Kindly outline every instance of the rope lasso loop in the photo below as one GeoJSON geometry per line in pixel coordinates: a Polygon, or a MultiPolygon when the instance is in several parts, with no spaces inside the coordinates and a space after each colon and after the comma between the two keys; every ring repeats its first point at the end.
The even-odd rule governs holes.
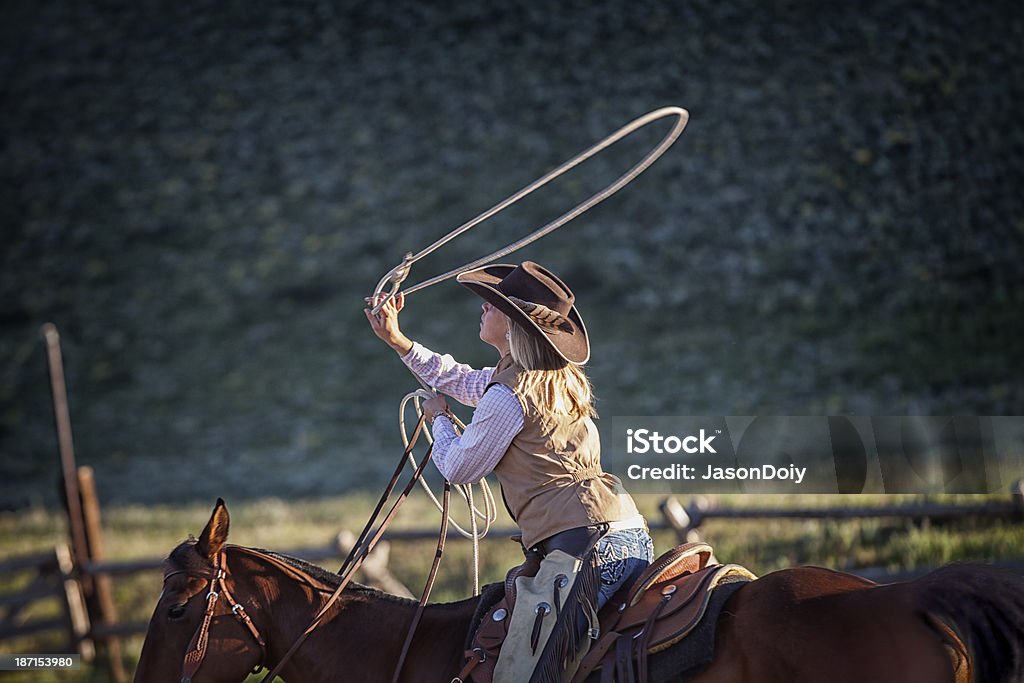
{"type": "MultiPolygon", "coordinates": [[[[470,529],[466,530],[453,519],[450,513],[438,499],[425,479],[419,478],[418,483],[445,518],[441,523],[446,523],[458,533],[472,542],[473,585],[474,595],[480,594],[479,552],[479,541],[486,537],[497,518],[497,508],[492,491],[486,479],[482,479],[479,483],[484,506],[482,512],[475,504],[473,494],[473,484],[458,484],[453,486],[466,503],[469,515],[470,529]],[[483,529],[478,528],[477,519],[483,520],[483,529]]],[[[400,432],[406,451],[409,464],[415,471],[418,466],[409,446],[410,439],[407,433],[405,418],[408,403],[412,400],[418,417],[417,424],[422,424],[422,410],[420,406],[420,399],[430,399],[437,395],[433,390],[419,389],[409,393],[402,399],[399,409],[399,422],[400,432]]],[[[448,414],[458,431],[465,431],[465,425],[456,415],[448,414]]],[[[433,440],[429,430],[423,430],[423,434],[432,448],[433,440]]]]}
{"type": "Polygon", "coordinates": [[[412,264],[479,224],[639,129],[661,118],[674,116],[678,119],[664,138],[633,167],[606,187],[564,214],[523,238],[486,256],[407,288],[404,293],[409,294],[450,278],[462,272],[488,264],[513,252],[548,234],[613,195],[633,180],[665,153],[681,134],[688,121],[689,113],[681,107],[670,106],[655,110],[636,119],[531,183],[496,205],[455,229],[414,255],[410,253],[378,283],[373,296],[381,294],[388,283],[392,283],[392,290],[373,306],[371,312],[376,314],[385,303],[396,295],[401,284],[408,276],[412,264]]]}

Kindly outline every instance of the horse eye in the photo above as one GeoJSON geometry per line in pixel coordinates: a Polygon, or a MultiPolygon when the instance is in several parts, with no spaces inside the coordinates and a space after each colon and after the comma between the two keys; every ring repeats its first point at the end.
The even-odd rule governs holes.
{"type": "Polygon", "coordinates": [[[187,609],[187,604],[182,604],[174,605],[169,608],[167,612],[169,620],[178,620],[182,618],[185,614],[187,609]]]}

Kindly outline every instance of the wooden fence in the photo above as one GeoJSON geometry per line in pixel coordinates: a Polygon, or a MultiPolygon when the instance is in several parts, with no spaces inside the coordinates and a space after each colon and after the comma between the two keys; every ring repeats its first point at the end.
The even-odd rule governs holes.
{"type": "Polygon", "coordinates": [[[890,518],[901,518],[919,521],[927,520],[941,522],[968,518],[1024,522],[1024,481],[1018,480],[1011,487],[1009,500],[1003,501],[991,501],[973,505],[927,503],[906,505],[856,506],[839,508],[805,507],[722,507],[711,505],[705,497],[694,498],[689,505],[684,506],[675,498],[669,497],[660,505],[669,526],[675,530],[681,542],[699,539],[699,528],[708,519],[823,519],[840,520],[890,518]]]}
{"type": "MultiPolygon", "coordinates": [[[[16,639],[52,631],[64,632],[71,647],[82,641],[88,632],[88,615],[80,582],[76,577],[70,549],[67,544],[59,544],[50,552],[36,553],[0,560],[0,580],[5,585],[22,582],[27,578],[27,584],[15,591],[10,591],[0,595],[0,640],[16,639]],[[32,605],[49,602],[58,607],[59,616],[41,617],[26,614],[32,605]]],[[[91,658],[93,654],[90,643],[84,647],[83,656],[91,658]]]]}

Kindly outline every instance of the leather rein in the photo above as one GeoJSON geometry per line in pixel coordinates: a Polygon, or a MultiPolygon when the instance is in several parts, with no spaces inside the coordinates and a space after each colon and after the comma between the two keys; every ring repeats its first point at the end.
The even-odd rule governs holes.
{"type": "MultiPolygon", "coordinates": [[[[373,535],[370,532],[381,510],[393,491],[408,458],[423,428],[424,420],[422,415],[393,475],[370,518],[339,571],[341,581],[309,625],[261,682],[266,683],[273,681],[310,634],[329,619],[326,615],[350,583],[355,573],[383,535],[398,510],[420,478],[430,457],[429,448],[407,484],[373,535]]],[[[243,623],[260,647],[260,660],[253,672],[264,666],[267,656],[266,641],[243,607],[228,590],[225,580],[228,576],[225,550],[221,549],[215,557],[212,572],[200,573],[183,569],[173,569],[164,574],[164,583],[171,577],[180,574],[207,579],[209,583],[204,616],[192,638],[184,657],[181,683],[190,683],[201,665],[206,655],[211,622],[220,596],[230,605],[232,614],[243,623]]],[[[414,616],[402,647],[392,680],[397,682],[436,577],[446,538],[451,486],[446,480],[444,489],[442,523],[433,564],[414,616]]],[[[294,568],[270,555],[243,546],[230,546],[268,561],[286,572],[309,584],[310,579],[294,568]]]]}
{"type": "MultiPolygon", "coordinates": [[[[313,631],[326,621],[325,617],[350,582],[355,573],[383,535],[396,513],[421,477],[431,455],[432,444],[427,450],[410,479],[375,532],[371,537],[370,532],[386,502],[394,490],[403,469],[423,429],[425,416],[421,415],[391,478],[367,523],[338,572],[342,580],[304,632],[299,636],[270,672],[262,679],[261,683],[271,683],[279,674],[285,665],[313,631]]],[[[446,481],[444,492],[444,509],[437,550],[433,566],[405,640],[392,680],[397,681],[426,603],[433,585],[447,533],[448,508],[450,499],[450,483],[446,481]]]]}

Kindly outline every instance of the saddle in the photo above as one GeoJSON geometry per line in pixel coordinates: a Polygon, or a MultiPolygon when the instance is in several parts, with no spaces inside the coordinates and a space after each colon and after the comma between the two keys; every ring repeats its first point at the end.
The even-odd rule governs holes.
{"type": "MultiPolygon", "coordinates": [[[[688,660],[675,670],[687,669],[710,661],[713,648],[714,624],[721,608],[734,591],[757,577],[740,565],[715,563],[712,547],[704,543],[686,543],[673,548],[655,560],[632,585],[619,591],[600,612],[600,633],[590,633],[594,640],[571,682],[581,683],[594,672],[600,670],[602,683],[616,680],[643,683],[648,680],[648,655],[660,652],[678,644],[692,634],[699,633],[701,642],[689,649],[688,660]]],[[[532,576],[537,570],[537,563],[528,556],[526,562],[510,571],[506,579],[504,596],[490,607],[473,633],[466,652],[469,661],[457,680],[491,683],[494,667],[507,631],[510,616],[515,604],[514,579],[518,576],[532,576]]]]}

